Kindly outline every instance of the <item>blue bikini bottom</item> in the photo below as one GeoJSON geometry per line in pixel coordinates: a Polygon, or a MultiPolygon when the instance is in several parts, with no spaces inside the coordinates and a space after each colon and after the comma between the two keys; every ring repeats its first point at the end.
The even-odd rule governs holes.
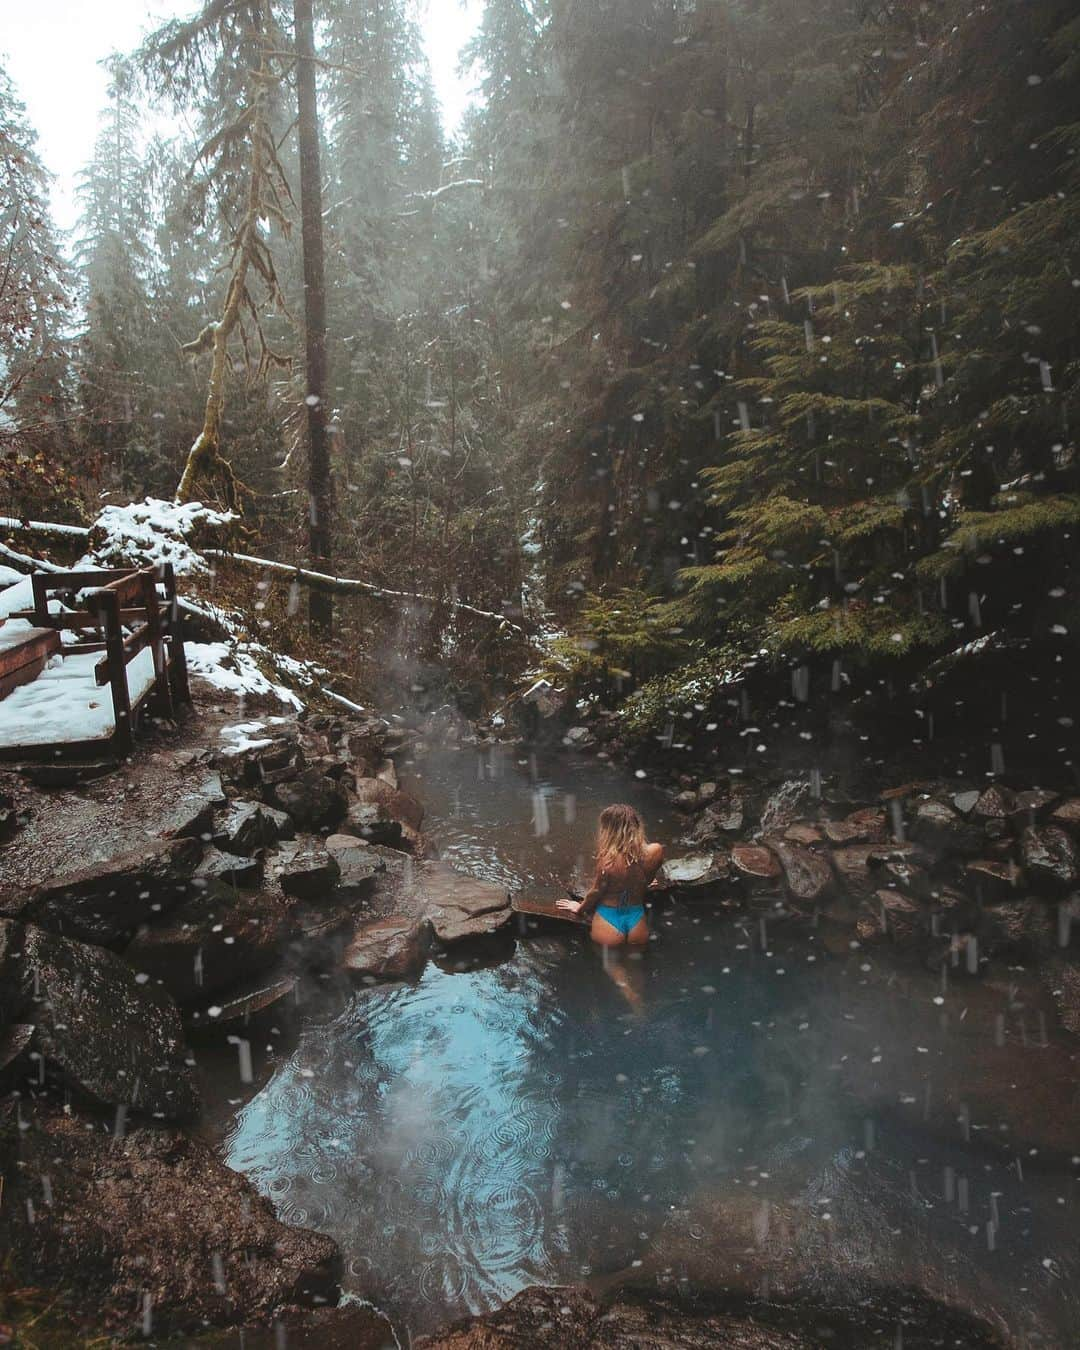
{"type": "Polygon", "coordinates": [[[640,906],[626,907],[619,907],[599,905],[594,913],[624,936],[628,936],[634,927],[641,921],[645,914],[644,908],[640,906]]]}

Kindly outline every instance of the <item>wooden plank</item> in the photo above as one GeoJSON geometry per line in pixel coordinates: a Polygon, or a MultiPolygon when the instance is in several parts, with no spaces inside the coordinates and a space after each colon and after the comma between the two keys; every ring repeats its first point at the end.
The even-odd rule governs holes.
{"type": "Polygon", "coordinates": [[[115,591],[98,592],[103,596],[102,611],[105,622],[106,657],[114,711],[114,727],[113,744],[118,754],[123,756],[130,752],[133,741],[132,712],[128,689],[123,635],[119,619],[120,606],[119,599],[115,591]]]}
{"type": "Polygon", "coordinates": [[[577,926],[584,926],[591,923],[591,915],[585,915],[558,908],[554,900],[541,900],[520,896],[513,896],[510,907],[514,913],[567,923],[577,926]]]}
{"type": "Polygon", "coordinates": [[[0,631],[0,677],[12,674],[26,666],[37,663],[39,671],[49,657],[60,650],[60,642],[58,634],[48,629],[35,628],[26,632],[5,634],[0,631]]]}

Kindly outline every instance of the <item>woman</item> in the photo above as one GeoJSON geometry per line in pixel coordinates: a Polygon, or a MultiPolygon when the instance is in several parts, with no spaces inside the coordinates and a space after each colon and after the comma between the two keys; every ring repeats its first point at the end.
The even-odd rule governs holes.
{"type": "Polygon", "coordinates": [[[591,938],[602,946],[642,945],[648,941],[649,933],[644,907],[645,894],[663,862],[664,853],[661,845],[646,842],[644,823],[636,810],[629,805],[611,805],[600,814],[596,853],[596,871],[592,887],[583,899],[558,899],[557,906],[573,913],[592,914],[591,938]]]}

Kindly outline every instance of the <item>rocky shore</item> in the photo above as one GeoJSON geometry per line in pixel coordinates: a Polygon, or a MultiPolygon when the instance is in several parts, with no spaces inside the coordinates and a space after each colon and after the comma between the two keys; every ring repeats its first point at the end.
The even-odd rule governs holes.
{"type": "MultiPolygon", "coordinates": [[[[2,1080],[0,1244],[11,1254],[10,1274],[28,1286],[57,1290],[73,1325],[121,1339],[179,1335],[222,1346],[242,1327],[249,1347],[287,1327],[289,1345],[393,1345],[389,1324],[373,1309],[339,1305],[339,1251],[329,1237],[284,1225],[246,1179],[224,1167],[190,1128],[201,1112],[195,1046],[206,1036],[235,1046],[241,1080],[251,1082],[251,1019],[285,1009],[305,974],[332,972],[365,984],[403,978],[455,945],[502,934],[513,917],[501,888],[460,875],[433,857],[421,804],[399,787],[393,759],[414,734],[370,716],[236,714],[202,690],[193,719],[173,734],[162,733],[121,768],[49,766],[3,776],[4,884],[0,891],[0,1070],[2,1080]]],[[[886,946],[923,980],[1010,981],[1009,1009],[996,1041],[1027,1104],[1024,1138],[1061,1153],[1076,1145],[1075,1055],[1049,1073],[1019,1053],[1021,1038],[1079,1033],[1080,796],[1005,783],[935,779],[899,783],[867,802],[812,777],[764,784],[683,774],[669,784],[683,834],[664,871],[669,894],[685,904],[707,897],[765,934],[774,924],[811,924],[833,950],[857,952],[886,946]]],[[[823,1302],[821,1288],[787,1280],[784,1300],[764,1298],[738,1255],[722,1253],[692,1281],[702,1296],[688,1301],[624,1289],[527,1291],[499,1312],[453,1328],[430,1346],[731,1344],[758,1347],[869,1343],[903,1321],[907,1345],[950,1343],[975,1346],[1008,1345],[1006,1335],[916,1281],[919,1292],[871,1291],[860,1309],[823,1302]]],[[[956,1099],[979,1105],[979,1084],[957,1083],[956,1099]]],[[[783,1250],[776,1269],[791,1276],[791,1250],[783,1250]]],[[[873,1083],[858,1082],[860,1100],[872,1101],[873,1083]]]]}
{"type": "Polygon", "coordinates": [[[360,980],[401,977],[447,946],[500,930],[511,918],[507,893],[429,859],[421,805],[399,789],[391,756],[403,738],[378,718],[268,715],[241,722],[204,690],[187,724],[142,746],[125,766],[43,766],[4,775],[5,839],[0,897],[0,1071],[2,1075],[0,1247],[11,1256],[10,1275],[28,1285],[57,1290],[75,1320],[118,1337],[193,1333],[215,1325],[257,1323],[286,1307],[336,1304],[339,1255],[331,1239],[279,1223],[270,1204],[185,1130],[200,1114],[200,1094],[191,1037],[227,1037],[237,1046],[241,1080],[250,1081],[249,1019],[286,1001],[308,970],[345,970],[360,980]]]}

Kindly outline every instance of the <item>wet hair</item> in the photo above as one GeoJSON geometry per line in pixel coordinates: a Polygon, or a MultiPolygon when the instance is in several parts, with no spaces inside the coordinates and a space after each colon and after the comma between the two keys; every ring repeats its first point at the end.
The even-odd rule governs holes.
{"type": "Polygon", "coordinates": [[[596,848],[597,875],[619,861],[629,865],[643,863],[646,843],[644,822],[639,814],[633,807],[623,804],[614,804],[605,808],[600,814],[596,848]]]}

